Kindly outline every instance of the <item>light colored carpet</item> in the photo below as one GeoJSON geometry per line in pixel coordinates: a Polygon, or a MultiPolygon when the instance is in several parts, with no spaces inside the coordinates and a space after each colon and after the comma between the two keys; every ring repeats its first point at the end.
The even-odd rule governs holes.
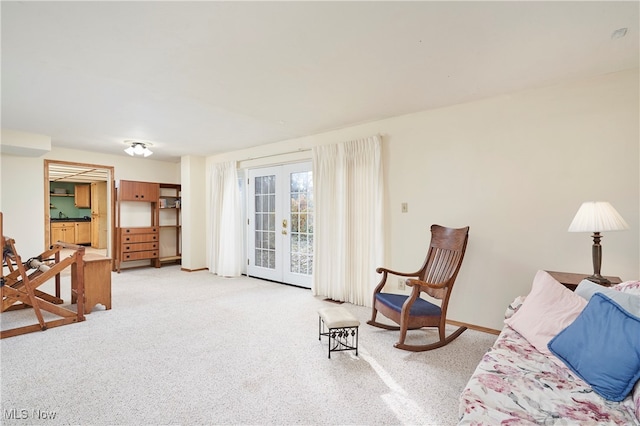
{"type": "MultiPolygon", "coordinates": [[[[181,272],[178,265],[159,268],[141,268],[112,275],[112,310],[95,309],[84,322],[0,340],[2,424],[81,424],[85,425],[144,424],[262,424],[453,425],[457,423],[458,396],[485,351],[494,343],[496,336],[469,330],[448,346],[430,352],[412,353],[393,348],[398,333],[367,326],[371,309],[347,304],[342,305],[361,320],[359,357],[350,352],[338,352],[327,358],[327,340],[318,341],[318,308],[336,305],[314,296],[307,290],[249,278],[225,279],[203,272],[181,272]],[[37,417],[48,412],[47,419],[37,417]]],[[[2,313],[2,329],[12,328],[21,321],[36,322],[32,310],[2,313]]],[[[435,331],[411,332],[418,338],[435,338],[435,331]]],[[[63,278],[63,289],[68,289],[68,277],[63,278]]]]}

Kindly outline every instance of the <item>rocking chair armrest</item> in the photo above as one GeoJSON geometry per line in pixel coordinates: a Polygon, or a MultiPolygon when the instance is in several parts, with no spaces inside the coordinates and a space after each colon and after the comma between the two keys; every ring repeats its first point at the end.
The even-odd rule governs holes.
{"type": "Polygon", "coordinates": [[[441,289],[446,287],[448,282],[444,282],[440,284],[434,284],[419,280],[410,278],[405,281],[406,285],[411,286],[420,286],[427,287],[433,289],[441,289]]]}
{"type": "Polygon", "coordinates": [[[377,273],[394,274],[392,275],[411,277],[415,277],[419,276],[420,271],[409,273],[395,271],[387,268],[382,267],[378,267],[376,270],[377,273]]]}

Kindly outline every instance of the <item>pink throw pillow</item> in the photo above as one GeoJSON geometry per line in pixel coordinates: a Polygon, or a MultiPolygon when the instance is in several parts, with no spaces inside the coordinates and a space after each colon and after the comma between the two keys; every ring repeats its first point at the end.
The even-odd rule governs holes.
{"type": "Polygon", "coordinates": [[[545,271],[540,270],[536,274],[533,282],[531,291],[518,311],[510,318],[505,320],[505,323],[524,337],[540,352],[551,355],[547,345],[552,338],[574,321],[586,305],[587,301],[562,285],[545,271]]]}

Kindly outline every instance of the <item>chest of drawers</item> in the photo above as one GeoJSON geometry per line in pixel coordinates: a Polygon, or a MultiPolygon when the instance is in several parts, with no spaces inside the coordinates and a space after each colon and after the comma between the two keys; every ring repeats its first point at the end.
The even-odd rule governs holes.
{"type": "Polygon", "coordinates": [[[118,249],[119,255],[116,262],[116,268],[119,273],[120,267],[121,262],[150,259],[152,266],[159,267],[159,227],[154,226],[148,227],[133,227],[119,228],[118,233],[118,249]]]}

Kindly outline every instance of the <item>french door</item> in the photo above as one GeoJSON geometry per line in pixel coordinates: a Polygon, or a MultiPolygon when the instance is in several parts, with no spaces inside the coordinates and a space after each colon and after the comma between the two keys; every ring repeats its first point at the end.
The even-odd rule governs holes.
{"type": "Polygon", "coordinates": [[[249,170],[248,184],[248,260],[247,271],[248,275],[308,288],[311,286],[313,267],[313,184],[311,163],[296,164],[249,170]]]}

